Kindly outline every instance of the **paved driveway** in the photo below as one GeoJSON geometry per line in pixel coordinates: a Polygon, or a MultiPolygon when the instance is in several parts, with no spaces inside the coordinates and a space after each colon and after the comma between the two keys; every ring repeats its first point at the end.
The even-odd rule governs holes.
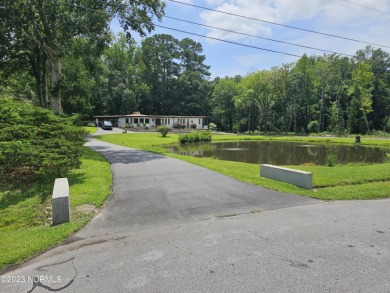
{"type": "Polygon", "coordinates": [[[113,175],[113,196],[99,217],[94,220],[92,224],[86,227],[81,234],[88,237],[115,232],[124,232],[162,225],[201,220],[292,206],[318,203],[319,201],[305,197],[280,193],[271,190],[241,182],[203,168],[175,159],[155,154],[92,140],[87,145],[103,154],[110,162],[113,175]]]}
{"type": "Polygon", "coordinates": [[[390,292],[390,200],[366,201],[324,202],[298,196],[283,194],[243,183],[196,166],[158,155],[111,145],[92,140],[87,144],[105,155],[111,163],[114,180],[114,194],[102,212],[89,224],[66,243],[45,253],[17,269],[2,276],[0,286],[0,292],[46,292],[50,291],[73,292],[390,292]]]}

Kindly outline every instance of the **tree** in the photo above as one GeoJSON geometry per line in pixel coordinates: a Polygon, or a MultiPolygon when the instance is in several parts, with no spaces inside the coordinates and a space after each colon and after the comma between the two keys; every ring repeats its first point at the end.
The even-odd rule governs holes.
{"type": "Polygon", "coordinates": [[[175,90],[180,71],[180,66],[177,62],[179,54],[178,40],[171,35],[163,34],[158,34],[144,40],[141,44],[140,61],[141,79],[151,87],[151,93],[152,101],[149,102],[151,108],[146,112],[157,114],[172,114],[170,113],[171,108],[175,101],[175,90]]]}
{"type": "Polygon", "coordinates": [[[325,57],[319,57],[316,61],[314,65],[314,82],[315,90],[317,93],[319,100],[319,131],[325,131],[325,117],[327,100],[329,97],[328,93],[329,91],[330,67],[330,63],[327,59],[326,54],[325,57]]]}
{"type": "Polygon", "coordinates": [[[52,108],[55,113],[61,113],[62,59],[70,42],[74,38],[83,38],[103,43],[109,39],[109,23],[113,17],[117,17],[121,25],[129,36],[129,30],[134,30],[143,36],[154,28],[152,17],[156,16],[160,20],[163,14],[165,4],[159,0],[142,1],[136,0],[118,1],[114,0],[100,1],[86,0],[69,3],[57,1],[31,0],[27,3],[23,0],[4,0],[0,7],[0,14],[2,18],[0,31],[2,35],[1,40],[4,41],[0,50],[2,54],[1,60],[8,58],[6,54],[6,48],[12,47],[18,52],[36,47],[43,52],[48,59],[51,69],[51,90],[52,108]],[[21,44],[16,47],[12,44],[21,44]]]}
{"type": "Polygon", "coordinates": [[[211,104],[213,109],[212,114],[213,121],[220,125],[221,129],[226,130],[233,130],[234,120],[236,113],[235,98],[238,94],[238,84],[234,78],[225,77],[225,78],[219,80],[214,89],[212,96],[211,104]]]}
{"type": "Polygon", "coordinates": [[[106,66],[107,72],[105,76],[107,83],[105,94],[107,100],[106,111],[108,113],[128,114],[134,111],[138,110],[136,95],[136,87],[137,89],[135,73],[136,75],[135,53],[137,49],[135,41],[128,43],[125,36],[122,32],[114,39],[114,43],[110,47],[106,49],[103,57],[103,61],[106,66]]]}
{"type": "Polygon", "coordinates": [[[387,116],[390,111],[390,54],[386,52],[379,48],[375,48],[371,46],[367,46],[363,49],[356,52],[354,59],[358,62],[368,62],[371,66],[372,73],[374,74],[374,78],[372,94],[372,107],[373,111],[370,113],[369,117],[375,129],[383,129],[383,119],[387,116]]]}
{"type": "MultiPolygon", "coordinates": [[[[268,124],[271,112],[271,108],[275,100],[275,93],[273,87],[273,72],[263,70],[251,74],[246,77],[242,80],[240,84],[242,88],[242,95],[237,101],[245,105],[249,108],[249,116],[251,107],[255,107],[259,115],[260,125],[259,125],[262,130],[266,132],[269,130],[268,124]]],[[[250,121],[250,118],[247,120],[250,121]]]]}
{"type": "Polygon", "coordinates": [[[180,53],[181,67],[182,72],[198,72],[201,76],[206,77],[210,76],[209,69],[210,67],[204,64],[206,57],[200,54],[204,51],[203,50],[202,45],[189,38],[185,38],[179,42],[180,53]]]}
{"type": "Polygon", "coordinates": [[[371,65],[367,62],[361,62],[357,64],[356,69],[352,71],[352,76],[351,85],[349,88],[348,95],[352,96],[355,104],[362,113],[365,124],[366,124],[367,132],[370,132],[369,122],[367,116],[368,113],[372,112],[372,94],[374,78],[374,75],[371,70],[371,65]]]}

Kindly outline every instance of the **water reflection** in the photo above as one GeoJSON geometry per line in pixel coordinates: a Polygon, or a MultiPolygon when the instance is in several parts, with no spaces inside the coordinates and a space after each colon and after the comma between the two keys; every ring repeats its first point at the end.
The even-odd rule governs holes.
{"type": "Polygon", "coordinates": [[[279,165],[298,165],[305,164],[326,165],[326,158],[328,154],[334,155],[336,164],[359,163],[384,163],[387,159],[386,153],[390,150],[377,147],[371,147],[325,144],[307,144],[288,142],[262,141],[240,141],[236,142],[203,143],[180,146],[169,147],[169,152],[185,155],[200,157],[213,157],[217,159],[224,160],[253,163],[267,163],[279,165]]]}

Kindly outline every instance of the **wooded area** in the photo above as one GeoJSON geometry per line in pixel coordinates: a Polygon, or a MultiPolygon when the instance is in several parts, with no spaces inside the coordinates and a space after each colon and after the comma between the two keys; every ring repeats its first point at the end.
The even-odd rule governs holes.
{"type": "Polygon", "coordinates": [[[390,131],[390,54],[384,50],[367,46],[351,57],[335,55],[303,56],[296,62],[266,70],[251,72],[244,76],[210,78],[209,68],[201,44],[189,38],[179,40],[170,35],[160,34],[145,38],[139,44],[128,34],[112,35],[109,30],[110,19],[117,17],[126,31],[132,30],[144,36],[153,29],[152,17],[162,18],[165,5],[160,1],[124,1],[128,6],[117,5],[118,1],[73,1],[83,3],[75,6],[61,1],[31,1],[28,5],[21,1],[6,0],[0,7],[0,96],[9,96],[21,100],[28,100],[44,108],[50,108],[57,114],[80,114],[80,119],[87,121],[95,115],[112,114],[127,114],[136,111],[149,114],[205,115],[222,130],[229,131],[293,132],[298,133],[327,131],[335,134],[358,133],[371,133],[375,131],[390,131]]]}

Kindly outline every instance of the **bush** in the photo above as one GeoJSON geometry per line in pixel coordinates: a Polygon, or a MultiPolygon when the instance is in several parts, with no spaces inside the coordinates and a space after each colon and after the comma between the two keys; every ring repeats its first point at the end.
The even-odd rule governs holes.
{"type": "Polygon", "coordinates": [[[185,124],[175,123],[173,126],[174,129],[185,129],[186,127],[186,125],[185,124]]]}
{"type": "Polygon", "coordinates": [[[192,122],[190,126],[192,129],[196,129],[197,128],[197,124],[193,123],[192,122]]]}
{"type": "Polygon", "coordinates": [[[157,128],[157,132],[158,132],[163,136],[161,137],[166,137],[166,136],[171,130],[169,126],[161,126],[157,128]]]}
{"type": "Polygon", "coordinates": [[[308,132],[311,133],[318,133],[320,128],[319,122],[317,121],[311,121],[308,125],[308,132]]]}
{"type": "Polygon", "coordinates": [[[81,128],[73,126],[73,118],[62,118],[55,115],[50,111],[8,99],[0,99],[0,181],[12,180],[10,181],[29,180],[40,178],[52,178],[65,176],[68,171],[80,167],[80,159],[82,147],[85,141],[84,137],[86,133],[81,128]]]}
{"type": "Polygon", "coordinates": [[[88,122],[87,127],[96,127],[94,123],[89,123],[88,122]]]}
{"type": "Polygon", "coordinates": [[[179,135],[179,142],[181,143],[185,143],[204,142],[208,142],[212,140],[212,133],[210,132],[190,132],[192,133],[183,134],[179,135]]]}
{"type": "Polygon", "coordinates": [[[213,130],[217,128],[217,125],[213,123],[209,123],[208,127],[209,127],[210,130],[213,130]]]}
{"type": "Polygon", "coordinates": [[[336,158],[337,159],[335,154],[331,153],[328,153],[326,157],[327,166],[330,167],[334,167],[336,162],[336,158]]]}

